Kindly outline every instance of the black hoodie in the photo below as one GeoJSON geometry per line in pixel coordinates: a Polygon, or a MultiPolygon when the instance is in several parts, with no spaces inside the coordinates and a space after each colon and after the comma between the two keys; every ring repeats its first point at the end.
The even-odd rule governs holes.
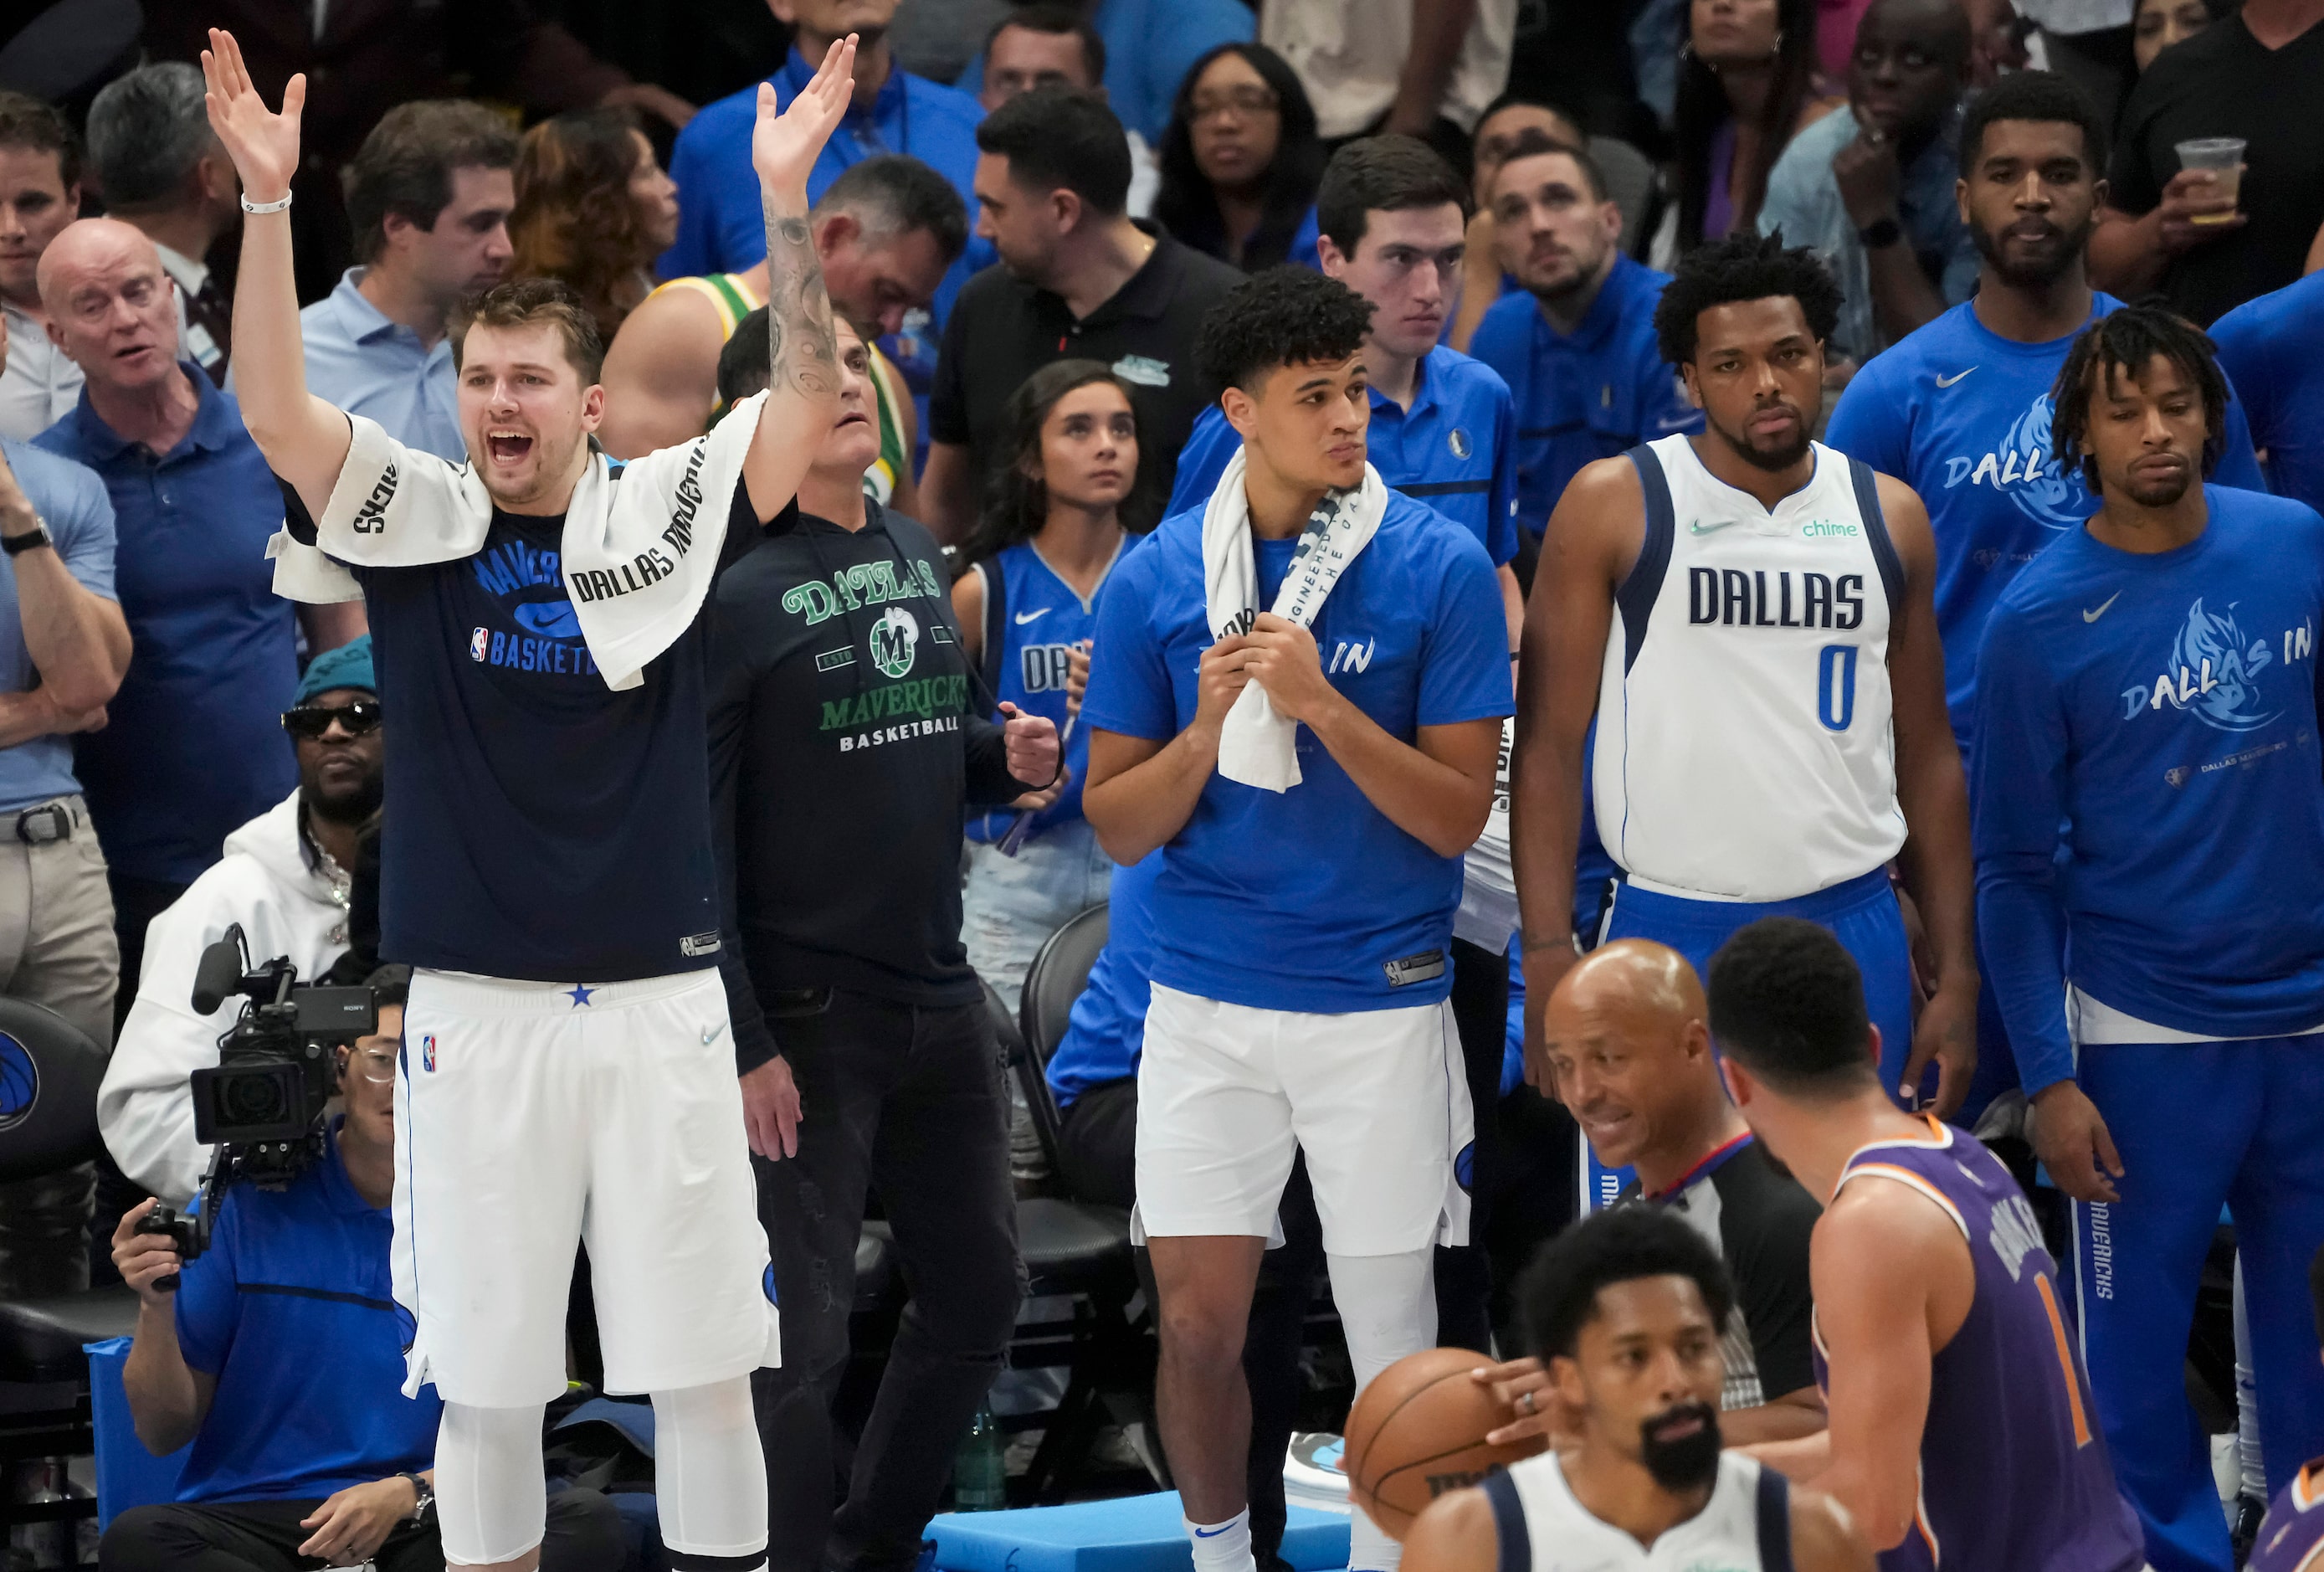
{"type": "Polygon", "coordinates": [[[718,581],[708,690],[715,836],[728,902],[721,957],[740,1069],[750,1070],[780,1051],[758,1003],[761,993],[831,986],[923,1005],[972,1003],[981,992],[962,943],[961,847],[967,805],[997,806],[1037,787],[1008,775],[1001,728],[984,717],[954,623],[944,557],[922,524],[867,501],[867,523],[853,532],[792,507],[718,581]]]}

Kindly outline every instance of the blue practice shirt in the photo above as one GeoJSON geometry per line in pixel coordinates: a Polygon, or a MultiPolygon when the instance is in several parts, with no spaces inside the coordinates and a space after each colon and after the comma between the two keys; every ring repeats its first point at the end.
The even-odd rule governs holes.
{"type": "Polygon", "coordinates": [[[2209,330],[2218,347],[2218,358],[2246,405],[2255,446],[2264,452],[2271,490],[2324,510],[2324,271],[2249,301],[2219,318],[2209,330]]]}
{"type": "MultiPolygon", "coordinates": [[[[1372,387],[1367,458],[1390,487],[1427,504],[1474,534],[1497,567],[1517,555],[1516,429],[1510,390],[1497,372],[1470,356],[1440,346],[1423,358],[1412,405],[1408,410],[1372,387]]],[[[1241,439],[1215,404],[1202,413],[1180,454],[1168,513],[1204,507],[1241,439]]]]}
{"type": "Polygon", "coordinates": [[[177,1334],[187,1364],[216,1378],[216,1392],[179,1480],[177,1500],[186,1503],[318,1499],[351,1486],[432,1467],[441,1404],[430,1385],[415,1400],[403,1397],[405,1320],[392,1299],[390,1280],[392,1210],[370,1206],[354,1188],[337,1151],[339,1120],[327,1157],[280,1192],[237,1184],[225,1197],[209,1251],[183,1267],[174,1308],[177,1334]]]}
{"type": "MultiPolygon", "coordinates": [[[[756,119],[756,84],[701,108],[677,138],[669,170],[679,189],[680,227],[678,239],[656,264],[662,278],[744,271],[766,258],[763,207],[749,150],[756,119]]],[[[811,203],[853,164],[881,153],[908,153],[938,171],[962,196],[973,232],[977,211],[973,182],[979,154],[974,133],[984,114],[973,97],[893,67],[868,111],[850,106],[809,173],[806,192],[811,203]]],[[[925,395],[934,377],[938,336],[918,331],[908,316],[906,329],[880,342],[916,394],[924,441],[927,428],[925,395]]],[[[973,237],[946,273],[930,305],[932,323],[940,329],[962,285],[972,273],[998,258],[990,242],[973,237]]],[[[771,80],[786,108],[812,79],[816,68],[794,48],[771,80]]]]}
{"type": "Polygon", "coordinates": [[[1158,850],[1134,865],[1115,869],[1111,881],[1107,941],[1070,1013],[1067,1031],[1047,1063],[1046,1076],[1061,1109],[1094,1087],[1136,1077],[1141,1055],[1144,1024],[1149,1003],[1153,937],[1150,906],[1152,891],[1162,872],[1166,853],[1158,850]]]}
{"type": "MultiPolygon", "coordinates": [[[[1828,424],[1826,444],[1909,484],[1927,506],[1938,555],[1934,608],[1946,656],[1949,706],[1957,741],[1965,751],[1971,745],[1978,652],[1987,617],[2001,594],[2045,546],[2096,512],[2097,504],[2079,472],[2068,474],[2052,455],[2051,390],[2075,335],[2035,345],[2003,338],[1980,322],[1971,301],[1952,309],[1865,365],[1840,398],[1828,424]]],[[[2226,485],[2264,490],[2241,403],[2230,402],[2225,448],[2214,479],[2226,485]]],[[[2119,310],[2120,301],[2098,293],[2090,320],[2119,310]]]]}
{"type": "Polygon", "coordinates": [[[265,546],[283,520],[281,493],[232,399],[189,361],[181,364],[199,402],[189,434],[161,458],[110,431],[83,395],[78,406],[36,439],[37,446],[94,469],[105,484],[115,519],[117,593],[135,650],[104,728],[78,738],[76,768],[112,872],[128,878],[188,884],[220,856],[226,835],[282,800],[297,782],[295,754],[279,722],[298,684],[294,607],[274,595],[265,546]]]}
{"type": "MultiPolygon", "coordinates": [[[[1048,718],[1065,738],[1064,763],[1070,778],[1056,801],[1034,815],[1028,833],[1036,837],[1056,825],[1082,818],[1082,794],[1087,772],[1087,729],[1073,722],[1068,711],[1070,658],[1075,649],[1088,652],[1096,629],[1096,603],[1114,570],[1144,537],[1127,534],[1096,596],[1088,603],[1047,564],[1031,541],[1021,541],[975,565],[985,581],[982,671],[994,700],[1014,703],[1023,714],[1048,718]]],[[[995,844],[1006,837],[1018,816],[1012,809],[974,814],[966,823],[969,839],[995,844]]]]}
{"type": "MultiPolygon", "coordinates": [[[[1252,41],[1257,32],[1253,9],[1237,0],[1101,0],[1088,20],[1105,47],[1106,63],[1103,82],[1107,101],[1124,125],[1157,146],[1166,130],[1177,90],[1196,60],[1220,43],[1252,41]]],[[[955,86],[973,96],[982,94],[984,57],[982,50],[963,71],[955,86]]]]}
{"type": "MultiPolygon", "coordinates": [[[[1303,781],[1280,794],[1210,776],[1186,825],[1167,845],[1153,900],[1156,982],[1192,994],[1246,1006],[1311,1013],[1342,1013],[1434,1003],[1447,996],[1451,974],[1393,986],[1388,964],[1447,949],[1462,882],[1462,858],[1441,856],[1389,821],[1304,726],[1296,741],[1303,781]]],[[[1410,744],[1419,727],[1503,717],[1513,712],[1505,615],[1494,569],[1473,537],[1425,505],[1392,492],[1377,533],[1343,571],[1312,625],[1327,680],[1390,735],[1410,744]]],[[[1117,572],[1102,604],[1084,726],[1163,743],[1194,718],[1200,656],[1213,643],[1206,615],[1199,510],[1169,517],[1117,572]]],[[[1253,540],[1261,606],[1272,604],[1299,541],[1253,540]]]]}
{"type": "Polygon", "coordinates": [[[2191,544],[2148,556],[2102,546],[2080,526],[2067,531],[2002,593],[1985,630],[1971,788],[1983,954],[2029,1094],[2073,1072],[2061,1001],[2065,979],[2097,1001],[2141,1021],[2207,1038],[2290,1035],[2324,1022],[2324,751],[2319,753],[2316,641],[2324,631],[2324,517],[2292,500],[2208,485],[2209,526],[2191,544]]]}
{"type": "MultiPolygon", "coordinates": [[[[115,599],[115,514],[104,485],[92,471],[11,438],[0,437],[0,452],[36,513],[42,519],[67,570],[82,587],[107,600],[115,599]]],[[[72,737],[48,734],[0,752],[0,812],[12,812],[80,791],[74,771],[72,737]]],[[[39,680],[23,638],[14,559],[0,555],[0,692],[19,693],[35,688],[39,680]]]]}
{"type": "Polygon", "coordinates": [[[356,287],[366,269],[350,268],[329,295],[303,309],[299,317],[309,390],[343,411],[373,419],[398,441],[459,464],[468,458],[458,418],[456,371],[449,334],[427,347],[413,329],[387,319],[356,287]]]}
{"type": "Polygon", "coordinates": [[[1471,340],[1470,353],[1500,375],[1513,396],[1518,428],[1517,519],[1526,531],[1538,536],[1569,481],[1585,466],[1665,435],[1702,430],[1702,413],[1689,403],[1675,373],[1662,358],[1652,319],[1668,276],[1620,254],[1574,333],[1562,335],[1543,315],[1534,297],[1522,291],[1506,294],[1487,310],[1471,340]]]}

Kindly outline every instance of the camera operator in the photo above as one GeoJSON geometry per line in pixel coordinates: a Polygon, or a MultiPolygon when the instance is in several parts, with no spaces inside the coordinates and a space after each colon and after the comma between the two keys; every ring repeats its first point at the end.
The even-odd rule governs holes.
{"type": "Polygon", "coordinates": [[[299,786],[290,797],[228,837],[224,855],[150,924],[140,985],[99,1092],[99,1119],[107,1147],[125,1175],[169,1205],[183,1207],[202,1179],[210,1149],[196,1140],[188,1078],[195,1069],[217,1063],[217,1042],[229,1018],[198,1014],[189,1003],[198,962],[206,948],[240,923],[254,957],[287,956],[305,980],[317,980],[347,950],[349,892],[358,832],[382,804],[383,743],[369,634],[320,654],[310,663],[283,722],[298,757],[299,786]]]}
{"type": "MultiPolygon", "coordinates": [[[[291,1571],[316,1559],[337,1567],[374,1562],[381,1572],[434,1572],[446,1564],[432,1503],[432,1463],[441,1405],[431,1386],[415,1401],[403,1398],[405,1322],[390,1295],[396,1053],[410,968],[389,966],[369,979],[379,1007],[378,1031],[337,1051],[345,1114],[332,1121],[326,1155],[278,1191],[239,1183],[225,1195],[208,1250],[189,1262],[169,1235],[137,1232],[154,1201],[129,1211],[114,1234],[114,1261],[140,1299],[140,1315],[123,1380],[138,1438],[156,1456],[192,1442],[173,1505],[136,1507],[114,1518],[99,1547],[101,1572],[291,1571]]],[[[550,1498],[540,1572],[613,1572],[623,1560],[623,1536],[612,1503],[595,1491],[570,1490],[550,1498]]]]}

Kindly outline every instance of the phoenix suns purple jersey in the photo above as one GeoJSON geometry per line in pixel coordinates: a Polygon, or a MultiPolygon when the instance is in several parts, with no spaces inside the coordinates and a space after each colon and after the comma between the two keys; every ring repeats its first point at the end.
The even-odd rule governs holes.
{"type": "MultiPolygon", "coordinates": [[[[2055,1269],[2030,1206],[2005,1167],[1976,1141],[1931,1117],[1928,1136],[1871,1143],[1857,1151],[1844,1168],[1841,1187],[1866,1177],[1904,1184],[1938,1206],[1961,1230],[1972,1259],[1976,1288],[1969,1316],[1932,1361],[1929,1407],[1921,1441],[1921,1490],[1914,1527],[1900,1545],[1878,1557],[1882,1572],[1932,1572],[1935,1568],[2008,1568],[2012,1572],[2136,1572],[2145,1562],[2137,1518],[2120,1496],[2057,1288],[2055,1269]]],[[[1818,1386],[1829,1390],[1827,1355],[1819,1333],[1814,1346],[1818,1386]]]]}

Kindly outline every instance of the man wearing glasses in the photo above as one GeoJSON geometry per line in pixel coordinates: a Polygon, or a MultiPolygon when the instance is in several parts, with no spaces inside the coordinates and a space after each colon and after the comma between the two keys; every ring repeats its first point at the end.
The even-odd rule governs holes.
{"type": "Polygon", "coordinates": [[[137,998],[128,1013],[100,1091],[99,1121],[108,1148],[125,1174],[171,1207],[186,1207],[208,1168],[210,1149],[196,1141],[189,1082],[192,1070],[217,1063],[217,1042],[226,1017],[195,1014],[189,998],[199,956],[234,923],[242,925],[254,960],[288,955],[303,982],[318,979],[347,952],[349,890],[358,834],[381,807],[384,742],[369,634],[318,656],[309,665],[281,722],[296,756],[299,783],[290,796],[228,837],[223,855],[150,925],[137,998]]]}

